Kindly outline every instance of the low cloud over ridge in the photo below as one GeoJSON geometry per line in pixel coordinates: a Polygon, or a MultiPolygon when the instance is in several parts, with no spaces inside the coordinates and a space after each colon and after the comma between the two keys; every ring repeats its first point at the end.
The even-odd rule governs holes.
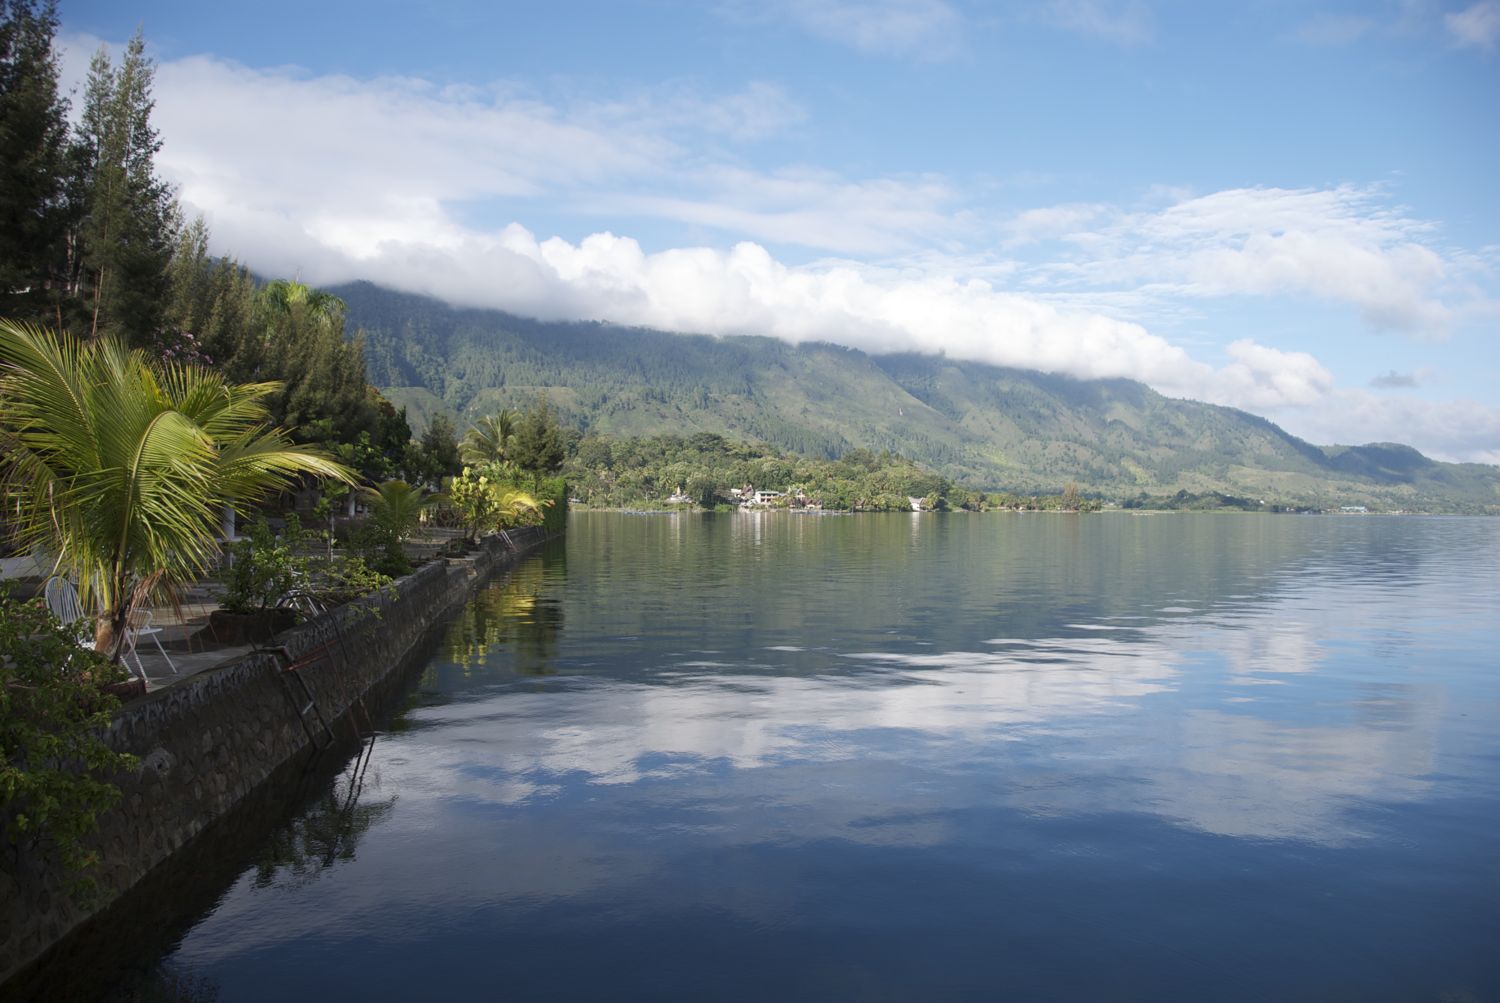
{"type": "MultiPolygon", "coordinates": [[[[1400,439],[1442,458],[1500,461],[1500,410],[1471,402],[1433,402],[1341,389],[1317,357],[1239,337],[1211,363],[1149,329],[1151,318],[1184,302],[1231,296],[1299,295],[1349,305],[1374,329],[1438,339],[1474,305],[1463,257],[1436,244],[1430,226],[1390,206],[1380,189],[1347,185],[1324,189],[1244,188],[1204,194],[1162,190],[1136,206],[1073,203],[1004,215],[965,205],[962,185],[939,175],[851,178],[803,165],[756,171],[731,151],[797,127],[805,113],[779,86],[755,81],[735,93],[704,96],[685,86],[641,90],[606,102],[557,104],[514,86],[442,87],[411,78],[358,79],[246,67],[210,57],[189,57],[159,67],[156,116],[165,144],[159,162],[190,210],[206,213],[219,249],[269,274],[297,274],[320,285],[358,278],[459,303],[557,319],[595,319],[688,332],[770,335],[792,341],[824,340],[877,352],[919,351],[1080,377],[1133,377],[1166,392],[1254,410],[1317,442],[1400,439]],[[656,251],[614,232],[542,239],[516,222],[533,210],[578,218],[668,221],[725,237],[656,251]],[[476,203],[503,214],[494,225],[464,215],[476,203]],[[830,256],[803,263],[776,248],[802,248],[830,256]]],[[[96,40],[68,41],[69,71],[77,74],[96,40]]]]}

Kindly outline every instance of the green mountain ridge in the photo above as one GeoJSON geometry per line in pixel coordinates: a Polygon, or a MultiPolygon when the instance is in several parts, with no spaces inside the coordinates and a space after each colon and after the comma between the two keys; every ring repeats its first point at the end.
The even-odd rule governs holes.
{"type": "Polygon", "coordinates": [[[1141,383],[1124,379],[1090,380],[916,354],[875,355],[826,343],[792,345],[769,337],[688,335],[599,323],[538,321],[489,310],[454,308],[432,298],[386,290],[361,281],[329,290],[346,301],[351,324],[363,330],[370,379],[420,426],[441,409],[469,420],[504,406],[521,406],[544,391],[563,419],[589,432],[620,436],[714,432],[831,459],[855,447],[897,452],[964,484],[986,490],[1055,491],[1070,481],[1107,498],[1213,491],[1276,503],[1314,506],[1363,505],[1385,510],[1500,513],[1500,466],[1443,463],[1396,443],[1320,447],[1296,438],[1266,419],[1233,408],[1165,397],[1141,383]]]}

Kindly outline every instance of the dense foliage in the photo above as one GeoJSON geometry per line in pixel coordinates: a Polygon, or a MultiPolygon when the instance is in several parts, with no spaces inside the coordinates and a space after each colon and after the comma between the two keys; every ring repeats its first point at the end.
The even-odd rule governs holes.
{"type": "Polygon", "coordinates": [[[927,500],[927,507],[944,508],[953,485],[944,478],[892,454],[853,449],[837,460],[817,459],[777,450],[773,447],[732,441],[710,432],[688,436],[664,435],[645,438],[615,440],[598,436],[583,437],[563,470],[575,496],[592,505],[618,507],[657,506],[673,495],[683,496],[706,508],[730,500],[732,490],[758,489],[800,494],[827,509],[869,511],[910,510],[912,496],[927,500]]]}
{"type": "Polygon", "coordinates": [[[135,765],[132,757],[114,751],[101,739],[119,702],[99,686],[125,677],[123,672],[80,644],[76,633],[60,625],[41,603],[17,603],[0,596],[0,816],[8,843],[17,848],[34,844],[56,854],[72,875],[74,893],[86,893],[94,886],[87,870],[98,863],[97,855],[85,845],[85,838],[96,826],[97,815],[119,800],[119,791],[107,778],[135,765]]]}
{"type": "Polygon", "coordinates": [[[169,283],[167,269],[180,227],[178,208],[170,188],[156,173],[154,160],[161,144],[150,119],[154,70],[139,33],[129,42],[117,66],[102,48],[91,60],[75,127],[67,127],[69,103],[58,87],[59,64],[53,43],[58,24],[55,3],[9,0],[0,6],[0,132],[6,149],[0,178],[0,315],[96,335],[109,333],[134,346],[150,346],[162,330],[169,283]]]}
{"type": "Polygon", "coordinates": [[[275,389],[267,384],[235,385],[202,368],[166,363],[151,364],[141,351],[127,351],[111,337],[88,342],[0,321],[0,396],[7,402],[0,419],[0,480],[7,502],[10,535],[22,551],[56,554],[58,566],[76,580],[85,607],[100,610],[98,645],[118,656],[129,611],[146,598],[170,596],[172,588],[206,573],[219,554],[220,518],[224,507],[248,507],[303,474],[348,479],[349,472],[322,453],[293,445],[279,430],[267,427],[263,398],[275,389]]]}
{"type": "Polygon", "coordinates": [[[390,550],[396,549],[394,574],[404,574],[411,569],[397,548],[393,548],[391,531],[373,520],[369,523],[370,539],[364,546],[352,546],[353,553],[318,555],[308,550],[308,535],[295,515],[289,514],[279,535],[262,516],[253,523],[248,534],[231,547],[232,563],[225,578],[226,590],[220,605],[234,613],[251,614],[279,607],[305,613],[308,599],[319,607],[341,603],[378,589],[394,580],[386,567],[392,560],[390,550]]]}
{"type": "Polygon", "coordinates": [[[550,533],[562,533],[566,527],[570,490],[566,478],[559,476],[542,478],[534,483],[534,487],[531,493],[541,507],[542,517],[540,525],[550,533]]]}
{"type": "Polygon", "coordinates": [[[166,362],[212,365],[228,383],[277,383],[264,401],[271,424],[294,430],[295,441],[329,448],[373,482],[404,474],[410,481],[434,481],[458,468],[439,443],[413,445],[405,417],[368,384],[361,340],[346,331],[344,305],[337,297],[288,280],[259,284],[238,262],[208,254],[208,231],[201,219],[184,226],[174,193],[155,168],[160,139],[152,123],[154,68],[139,32],[114,63],[103,48],[91,60],[75,125],[69,129],[69,100],[59,91],[59,61],[53,43],[59,23],[54,2],[0,0],[0,217],[0,317],[92,338],[108,336],[166,362]]]}
{"type": "Polygon", "coordinates": [[[1228,495],[1218,492],[1194,492],[1180,491],[1171,495],[1148,495],[1144,493],[1121,501],[1121,508],[1128,509],[1197,511],[1234,511],[1279,513],[1288,512],[1305,512],[1313,510],[1302,507],[1272,503],[1259,499],[1228,495]]]}
{"type": "Polygon", "coordinates": [[[854,449],[835,460],[813,458],[707,433],[688,436],[665,435],[629,440],[587,435],[578,442],[563,470],[575,496],[589,504],[602,507],[657,508],[669,503],[711,508],[740,503],[754,491],[774,491],[782,494],[768,503],[772,507],[812,507],[834,511],[910,511],[914,502],[927,512],[961,508],[972,511],[1002,508],[1090,511],[1099,509],[1099,501],[1083,497],[1075,484],[1056,494],[1031,495],[991,494],[965,488],[898,455],[854,449]]]}
{"type": "Polygon", "coordinates": [[[344,304],[335,297],[302,284],[278,280],[259,286],[245,268],[227,259],[212,259],[207,252],[208,234],[201,221],[185,229],[169,266],[172,296],[158,340],[161,355],[211,365],[228,379],[243,382],[276,382],[277,388],[265,401],[272,423],[295,430],[297,441],[327,447],[367,479],[379,481],[401,474],[424,481],[434,465],[421,445],[413,447],[407,419],[366,382],[361,340],[347,338],[344,304]]]}
{"type": "Polygon", "coordinates": [[[458,513],[471,541],[484,534],[526,525],[541,525],[543,520],[543,504],[535,495],[518,484],[519,470],[503,463],[493,462],[476,467],[465,467],[460,474],[450,479],[445,492],[448,504],[458,513]]]}
{"type": "Polygon", "coordinates": [[[226,589],[221,601],[222,608],[236,613],[247,614],[274,608],[308,581],[308,559],[298,554],[302,533],[300,522],[288,521],[285,531],[279,538],[264,517],[253,522],[249,532],[230,547],[230,566],[225,576],[226,589]]]}
{"type": "Polygon", "coordinates": [[[55,300],[49,285],[61,282],[65,261],[64,240],[68,225],[67,104],[58,91],[58,58],[52,44],[58,22],[54,3],[40,6],[26,0],[0,0],[0,144],[5,152],[0,158],[0,315],[38,319],[50,312],[55,300]]]}

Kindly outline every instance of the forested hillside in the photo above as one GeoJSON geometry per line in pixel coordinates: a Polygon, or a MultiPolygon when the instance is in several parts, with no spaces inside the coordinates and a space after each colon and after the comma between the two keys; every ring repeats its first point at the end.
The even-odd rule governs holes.
{"type": "Polygon", "coordinates": [[[812,456],[835,458],[854,448],[896,452],[963,484],[994,491],[1055,492],[1070,481],[1110,498],[1216,491],[1290,505],[1366,505],[1379,510],[1500,511],[1500,467],[1434,462],[1408,447],[1390,444],[1322,448],[1293,437],[1265,419],[1234,409],[1166,397],[1129,380],[1088,381],[929,356],[876,356],[827,344],[793,346],[771,338],[691,336],[593,323],[547,323],[493,311],[454,309],[434,300],[357,283],[330,290],[347,302],[351,324],[363,329],[370,379],[421,426],[431,414],[452,411],[465,421],[505,406],[520,406],[544,392],[566,422],[591,433],[629,436],[707,432],[758,440],[812,456]]]}

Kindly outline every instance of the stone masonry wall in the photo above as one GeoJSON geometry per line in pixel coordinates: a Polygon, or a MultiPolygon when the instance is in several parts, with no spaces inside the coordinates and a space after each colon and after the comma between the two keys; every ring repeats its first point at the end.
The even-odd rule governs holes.
{"type": "Polygon", "coordinates": [[[545,532],[534,528],[487,539],[479,552],[464,559],[432,562],[372,597],[343,606],[282,634],[269,643],[281,652],[260,651],[198,674],[124,706],[111,727],[111,744],[141,758],[138,772],[119,779],[123,797],[118,807],[101,817],[97,841],[102,862],[94,872],[103,892],[94,908],[79,908],[64,891],[63,878],[45,863],[24,857],[16,874],[0,872],[0,985],[124,892],[267,779],[279,767],[327,739],[315,715],[298,713],[307,697],[286,671],[289,660],[306,682],[324,719],[332,724],[398,666],[436,619],[467,597],[498,568],[544,541],[545,532]]]}

